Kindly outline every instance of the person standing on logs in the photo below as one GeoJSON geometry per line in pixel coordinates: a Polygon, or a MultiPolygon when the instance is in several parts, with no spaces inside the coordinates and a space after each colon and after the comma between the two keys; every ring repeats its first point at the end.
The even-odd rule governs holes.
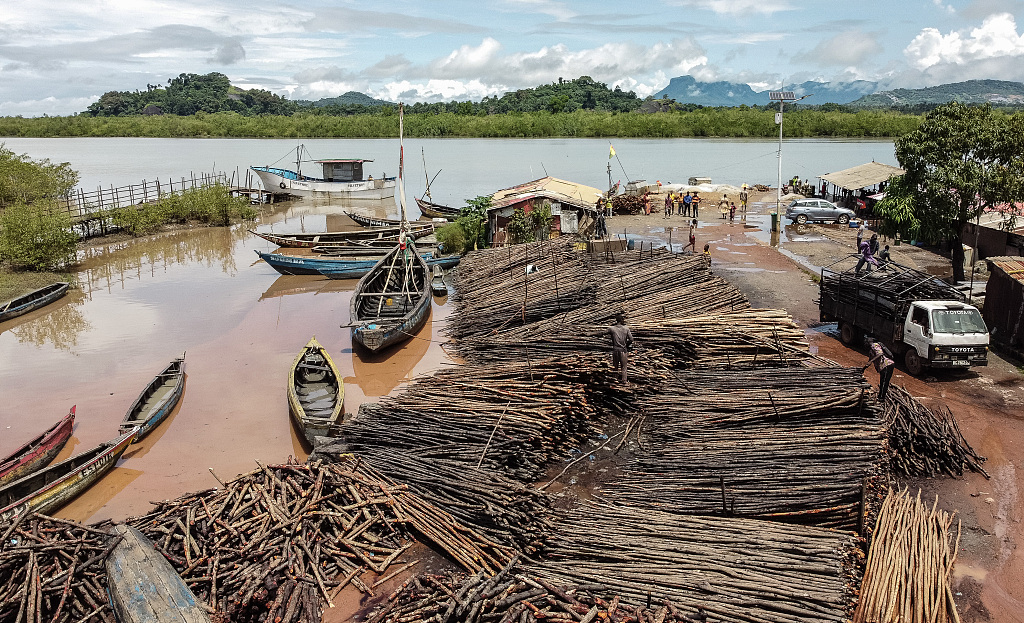
{"type": "Polygon", "coordinates": [[[865,336],[865,343],[868,348],[870,358],[867,363],[863,368],[864,372],[873,362],[879,375],[878,401],[884,403],[895,365],[890,352],[879,342],[875,340],[871,335],[865,336]]]}
{"type": "Polygon", "coordinates": [[[612,342],[612,356],[613,368],[616,370],[621,370],[621,382],[627,382],[628,357],[627,353],[629,348],[633,342],[633,337],[629,328],[625,323],[623,313],[616,314],[616,324],[610,327],[608,331],[612,342]]]}

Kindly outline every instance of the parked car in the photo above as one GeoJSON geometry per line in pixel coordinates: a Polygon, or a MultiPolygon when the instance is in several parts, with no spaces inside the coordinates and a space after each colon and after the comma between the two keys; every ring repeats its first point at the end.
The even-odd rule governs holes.
{"type": "Polygon", "coordinates": [[[856,215],[852,210],[840,207],[827,200],[810,198],[812,199],[797,199],[787,206],[785,216],[799,224],[803,224],[809,221],[826,221],[846,224],[856,215]]]}

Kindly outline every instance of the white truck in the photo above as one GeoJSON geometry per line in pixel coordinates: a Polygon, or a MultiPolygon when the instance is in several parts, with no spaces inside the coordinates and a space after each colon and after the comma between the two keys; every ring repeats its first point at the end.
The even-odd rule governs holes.
{"type": "Polygon", "coordinates": [[[927,368],[966,368],[987,365],[989,333],[979,310],[966,302],[964,295],[954,287],[926,273],[892,262],[883,263],[880,268],[858,274],[852,266],[856,255],[821,270],[819,307],[821,321],[837,321],[841,340],[848,345],[860,344],[865,334],[870,334],[887,346],[904,364],[907,371],[916,376],[927,368]]]}

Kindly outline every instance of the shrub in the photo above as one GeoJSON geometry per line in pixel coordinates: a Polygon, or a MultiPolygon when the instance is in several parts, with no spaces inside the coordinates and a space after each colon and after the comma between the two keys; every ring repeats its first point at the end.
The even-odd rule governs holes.
{"type": "Polygon", "coordinates": [[[16,268],[40,271],[60,269],[74,263],[77,236],[73,233],[69,214],[50,201],[38,201],[32,204],[18,203],[6,207],[0,214],[0,259],[16,268]]]}
{"type": "Polygon", "coordinates": [[[435,236],[438,242],[446,253],[455,253],[462,254],[466,252],[466,238],[463,229],[456,223],[449,223],[435,230],[435,236]]]}

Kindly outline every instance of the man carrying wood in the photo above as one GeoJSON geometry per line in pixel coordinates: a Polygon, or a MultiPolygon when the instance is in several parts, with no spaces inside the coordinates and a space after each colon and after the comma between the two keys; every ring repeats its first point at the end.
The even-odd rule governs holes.
{"type": "Polygon", "coordinates": [[[612,342],[613,366],[615,370],[621,370],[621,382],[627,382],[628,355],[627,354],[628,348],[633,344],[633,337],[629,328],[625,323],[623,314],[620,313],[616,315],[616,324],[609,328],[609,333],[612,342]]]}

